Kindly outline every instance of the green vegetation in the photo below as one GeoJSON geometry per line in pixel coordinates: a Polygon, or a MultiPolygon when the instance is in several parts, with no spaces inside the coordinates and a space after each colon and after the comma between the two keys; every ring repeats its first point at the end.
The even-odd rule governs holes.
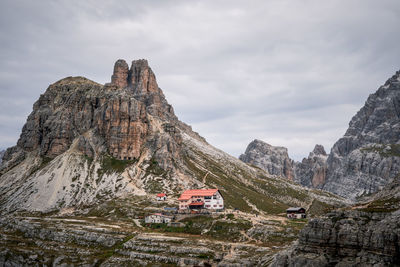
{"type": "Polygon", "coordinates": [[[117,173],[122,173],[126,168],[128,166],[134,163],[137,160],[120,160],[106,154],[101,156],[101,168],[97,170],[97,173],[99,177],[103,176],[104,174],[117,173]]]}
{"type": "Polygon", "coordinates": [[[286,243],[291,242],[297,239],[298,239],[298,235],[300,231],[304,228],[308,221],[307,219],[296,219],[294,220],[289,220],[286,225],[281,225],[281,230],[270,233],[264,242],[269,244],[272,245],[282,245],[286,243]]]}
{"type": "Polygon", "coordinates": [[[90,157],[85,154],[81,156],[83,157],[82,158],[88,162],[88,165],[91,165],[93,161],[93,157],[90,157]]]}
{"type": "Polygon", "coordinates": [[[98,260],[95,265],[95,266],[99,266],[107,259],[111,257],[115,254],[116,250],[121,249],[123,248],[123,244],[125,243],[134,237],[133,235],[127,235],[122,241],[115,244],[115,245],[108,249],[97,255],[96,256],[96,257],[98,260]]]}
{"type": "Polygon", "coordinates": [[[181,222],[186,224],[184,227],[170,227],[165,224],[149,224],[149,228],[153,230],[164,232],[177,233],[184,233],[194,235],[202,235],[211,238],[226,241],[240,241],[244,238],[241,232],[246,231],[252,227],[251,222],[244,220],[231,220],[227,221],[223,219],[214,218],[209,216],[198,215],[200,216],[191,217],[183,219],[181,222]]]}
{"type": "Polygon", "coordinates": [[[400,206],[400,198],[382,198],[384,199],[379,199],[369,203],[367,207],[359,209],[359,210],[367,212],[376,212],[389,213],[398,210],[400,206]]]}
{"type": "MultiPolygon", "coordinates": [[[[282,213],[289,206],[275,200],[271,197],[265,194],[264,189],[269,193],[272,190],[266,185],[267,181],[262,179],[257,179],[257,186],[251,183],[255,179],[247,179],[249,183],[245,183],[237,179],[233,179],[220,167],[218,163],[208,158],[204,155],[198,152],[198,156],[202,158],[205,162],[205,165],[210,173],[207,175],[206,184],[212,187],[219,187],[224,198],[224,203],[227,208],[236,208],[242,211],[249,212],[254,212],[254,209],[250,206],[253,205],[258,209],[273,214],[282,213]],[[259,188],[258,185],[263,185],[265,188],[259,188]]],[[[206,175],[204,169],[197,167],[195,163],[188,157],[184,158],[186,164],[196,177],[200,179],[206,175]]]]}
{"type": "Polygon", "coordinates": [[[326,213],[336,208],[336,207],[320,201],[316,199],[314,199],[309,209],[308,210],[308,216],[312,216],[319,215],[326,213]]]}
{"type": "Polygon", "coordinates": [[[379,153],[381,156],[386,157],[400,157],[400,144],[377,144],[370,147],[362,148],[361,151],[366,152],[372,152],[379,153]]]}
{"type": "Polygon", "coordinates": [[[49,164],[52,160],[52,158],[48,157],[44,157],[46,156],[42,157],[41,156],[41,161],[40,165],[37,166],[33,168],[30,172],[29,176],[33,175],[33,174],[42,169],[49,164]]]}
{"type": "Polygon", "coordinates": [[[152,158],[149,163],[150,164],[148,168],[145,170],[148,172],[156,175],[159,176],[163,175],[165,172],[160,166],[159,168],[158,162],[153,158],[152,158]]]}

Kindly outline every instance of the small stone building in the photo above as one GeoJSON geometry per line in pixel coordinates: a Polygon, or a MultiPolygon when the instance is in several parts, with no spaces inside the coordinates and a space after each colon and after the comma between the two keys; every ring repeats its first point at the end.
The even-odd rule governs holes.
{"type": "Polygon", "coordinates": [[[168,198],[167,197],[165,193],[160,193],[156,195],[156,199],[159,201],[164,201],[168,198]]]}
{"type": "Polygon", "coordinates": [[[172,220],[173,219],[169,216],[164,215],[160,213],[156,213],[145,217],[145,223],[170,223],[172,220]]]}
{"type": "Polygon", "coordinates": [[[306,210],[304,208],[300,207],[291,207],[286,210],[287,214],[287,217],[290,219],[299,219],[306,218],[306,210]]]}

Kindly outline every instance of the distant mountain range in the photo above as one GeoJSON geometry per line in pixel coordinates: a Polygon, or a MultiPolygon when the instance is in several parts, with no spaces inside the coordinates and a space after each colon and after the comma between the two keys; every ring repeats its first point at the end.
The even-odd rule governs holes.
{"type": "Polygon", "coordinates": [[[240,156],[241,161],[252,164],[265,170],[271,174],[285,177],[307,187],[323,189],[347,198],[353,199],[379,191],[394,180],[400,174],[400,73],[399,71],[374,93],[370,95],[364,106],[352,119],[344,136],[334,144],[328,156],[321,145],[317,145],[308,157],[299,162],[295,162],[289,158],[287,149],[283,147],[275,147],[259,140],[255,140],[249,144],[244,154],[240,156]]]}

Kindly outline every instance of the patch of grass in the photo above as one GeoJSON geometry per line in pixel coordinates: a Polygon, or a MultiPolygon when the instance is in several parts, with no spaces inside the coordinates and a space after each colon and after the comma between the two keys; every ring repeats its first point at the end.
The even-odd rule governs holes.
{"type": "Polygon", "coordinates": [[[336,207],[320,201],[316,199],[314,199],[308,211],[308,215],[310,216],[321,215],[330,211],[336,208],[336,207]]]}
{"type": "Polygon", "coordinates": [[[89,166],[91,165],[93,161],[93,157],[90,157],[85,154],[82,156],[83,159],[87,161],[89,166]]]}
{"type": "Polygon", "coordinates": [[[100,178],[103,174],[118,173],[122,173],[126,168],[127,167],[135,162],[135,160],[120,160],[106,154],[101,156],[101,168],[97,170],[97,173],[100,178]]]}
{"type": "Polygon", "coordinates": [[[379,199],[369,203],[367,207],[359,209],[361,211],[370,212],[389,213],[398,210],[400,205],[400,198],[382,198],[384,199],[379,199]]]}
{"type": "Polygon", "coordinates": [[[49,164],[52,160],[52,158],[44,156],[45,157],[41,157],[41,163],[37,166],[33,168],[30,172],[29,176],[33,175],[33,174],[42,169],[49,164]]]}
{"type": "Polygon", "coordinates": [[[370,147],[362,148],[361,147],[361,151],[366,152],[372,152],[379,153],[381,156],[386,157],[400,157],[400,144],[377,144],[370,147]]]}
{"type": "Polygon", "coordinates": [[[116,250],[121,249],[123,248],[123,244],[125,243],[134,237],[134,235],[127,235],[122,241],[117,243],[109,249],[105,250],[101,253],[97,255],[96,256],[96,257],[98,260],[95,265],[96,266],[101,266],[102,263],[107,259],[111,257],[115,254],[116,250]]]}
{"type": "Polygon", "coordinates": [[[145,170],[148,172],[154,174],[158,176],[162,176],[165,172],[165,170],[160,167],[157,161],[153,158],[152,158],[149,163],[150,164],[148,168],[145,170]]]}

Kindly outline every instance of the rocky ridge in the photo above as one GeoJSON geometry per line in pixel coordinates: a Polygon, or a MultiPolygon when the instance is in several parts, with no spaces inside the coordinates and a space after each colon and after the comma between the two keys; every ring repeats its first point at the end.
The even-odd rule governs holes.
{"type": "Polygon", "coordinates": [[[400,172],[400,71],[399,71],[373,94],[369,96],[365,104],[349,123],[349,127],[344,136],[335,143],[328,158],[327,163],[328,164],[326,182],[322,188],[325,190],[353,199],[362,195],[376,192],[392,181],[400,172]]]}

